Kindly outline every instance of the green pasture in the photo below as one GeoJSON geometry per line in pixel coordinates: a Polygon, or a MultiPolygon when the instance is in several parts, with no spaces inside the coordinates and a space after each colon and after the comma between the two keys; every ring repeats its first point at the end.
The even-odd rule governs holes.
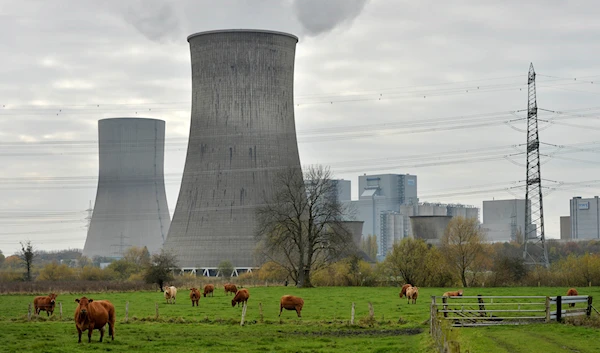
{"type": "MultiPolygon", "coordinates": [[[[232,295],[226,296],[221,288],[216,289],[214,297],[201,297],[199,307],[192,307],[187,288],[179,288],[176,304],[166,304],[161,292],[85,293],[88,298],[110,300],[116,307],[117,319],[115,341],[98,342],[100,332],[94,331],[91,344],[87,342],[87,331],[83,338],[84,343],[78,345],[73,316],[76,305],[75,300],[84,294],[60,293],[56,301],[63,303],[63,318],[59,320],[59,308],[57,304],[54,315],[48,320],[45,312],[28,322],[27,317],[28,305],[36,295],[0,295],[0,338],[3,352],[64,352],[97,351],[125,352],[132,351],[155,352],[175,349],[182,352],[394,352],[410,350],[414,352],[436,352],[428,332],[428,320],[431,295],[440,295],[448,289],[436,288],[420,288],[420,296],[415,306],[398,297],[399,288],[341,287],[326,287],[307,289],[299,289],[292,287],[249,287],[250,297],[248,304],[245,327],[240,326],[242,307],[231,307],[232,295]],[[297,318],[294,311],[284,311],[279,319],[279,299],[284,293],[304,297],[305,303],[301,318],[297,318]],[[353,301],[356,309],[354,326],[349,323],[353,301]],[[374,307],[374,320],[369,319],[369,301],[374,307]],[[125,322],[125,303],[129,303],[129,320],[125,322]],[[155,303],[158,303],[159,316],[156,320],[155,303]],[[264,313],[261,318],[260,305],[264,313]]],[[[556,324],[480,328],[456,328],[453,333],[464,349],[474,352],[554,352],[568,351],[591,352],[600,351],[600,340],[592,339],[599,334],[598,329],[556,324]]],[[[557,295],[566,293],[567,288],[543,288],[467,288],[464,295],[557,295]]],[[[580,295],[588,294],[600,299],[600,287],[579,288],[580,295]]]]}

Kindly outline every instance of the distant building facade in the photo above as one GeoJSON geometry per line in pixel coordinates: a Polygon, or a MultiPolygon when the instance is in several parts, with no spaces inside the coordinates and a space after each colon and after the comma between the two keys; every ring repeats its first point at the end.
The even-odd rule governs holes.
{"type": "Polygon", "coordinates": [[[571,228],[571,220],[570,216],[561,216],[560,219],[560,239],[563,240],[570,240],[572,239],[571,228]]]}
{"type": "MultiPolygon", "coordinates": [[[[503,242],[516,241],[520,236],[520,240],[525,232],[525,199],[510,199],[508,200],[501,200],[483,201],[483,222],[482,226],[486,232],[488,241],[497,242],[503,242]]],[[[531,207],[531,202],[529,202],[529,207],[531,207]]]]}
{"type": "Polygon", "coordinates": [[[571,239],[575,240],[584,239],[600,239],[600,200],[598,196],[593,197],[595,198],[587,198],[575,197],[570,200],[570,212],[571,234],[571,239]]]}

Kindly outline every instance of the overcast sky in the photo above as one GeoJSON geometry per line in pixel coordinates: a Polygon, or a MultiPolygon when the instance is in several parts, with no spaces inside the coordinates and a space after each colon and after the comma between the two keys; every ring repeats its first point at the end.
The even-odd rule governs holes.
{"type": "Polygon", "coordinates": [[[538,101],[541,130],[545,219],[547,238],[559,238],[559,216],[568,215],[571,196],[593,197],[600,194],[600,120],[599,4],[594,1],[474,1],[312,0],[130,1],[0,0],[0,248],[6,255],[16,252],[20,241],[30,240],[40,250],[83,248],[86,235],[86,210],[95,197],[98,170],[97,121],[104,118],[134,116],[166,120],[165,182],[171,214],[175,207],[189,134],[191,82],[188,35],[198,31],[239,28],[285,31],[298,36],[295,73],[295,114],[302,165],[321,163],[332,167],[336,177],[353,180],[353,198],[357,198],[357,176],[363,173],[408,173],[417,175],[420,201],[471,204],[481,208],[483,200],[524,197],[525,158],[523,145],[526,141],[527,73],[531,61],[537,72],[538,101]]]}

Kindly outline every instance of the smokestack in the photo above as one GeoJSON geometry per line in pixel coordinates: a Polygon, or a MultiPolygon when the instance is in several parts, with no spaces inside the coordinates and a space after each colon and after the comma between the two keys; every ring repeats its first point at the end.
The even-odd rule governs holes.
{"type": "Polygon", "coordinates": [[[192,109],[189,141],[181,188],[165,248],[174,252],[182,268],[215,268],[223,261],[230,261],[237,269],[256,266],[253,254],[256,244],[254,237],[256,224],[255,209],[273,194],[273,183],[276,173],[287,167],[300,168],[294,119],[293,88],[294,60],[297,37],[286,33],[258,30],[223,30],[197,33],[189,36],[192,70],[192,109]]]}
{"type": "Polygon", "coordinates": [[[142,247],[146,246],[151,253],[160,250],[168,232],[170,221],[165,191],[163,165],[164,155],[165,122],[160,120],[136,118],[115,118],[99,120],[98,124],[99,140],[99,178],[95,204],[83,252],[84,256],[122,257],[124,251],[131,246],[142,247]]]}

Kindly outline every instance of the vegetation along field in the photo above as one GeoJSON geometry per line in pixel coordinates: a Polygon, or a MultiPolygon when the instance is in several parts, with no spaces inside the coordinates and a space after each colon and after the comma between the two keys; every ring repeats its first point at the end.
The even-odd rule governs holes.
{"type": "MultiPolygon", "coordinates": [[[[192,307],[187,288],[179,288],[176,305],[166,304],[161,292],[84,293],[89,297],[96,299],[107,299],[114,303],[117,311],[116,340],[99,343],[99,332],[95,330],[91,343],[87,343],[86,332],[82,343],[78,345],[73,316],[76,307],[75,298],[82,297],[81,293],[59,293],[57,301],[62,303],[63,316],[61,321],[58,304],[50,320],[43,311],[40,317],[27,321],[28,304],[35,295],[0,295],[0,338],[3,352],[63,352],[102,351],[123,352],[134,351],[155,352],[175,349],[181,352],[396,352],[409,350],[413,352],[436,352],[435,347],[428,333],[430,295],[441,295],[447,288],[421,288],[416,306],[397,296],[400,289],[393,287],[324,287],[305,289],[290,287],[251,287],[245,326],[240,326],[242,307],[231,307],[232,296],[226,296],[221,288],[216,289],[214,297],[200,298],[200,307],[192,307]],[[301,319],[292,311],[284,311],[279,319],[279,298],[285,294],[299,295],[306,300],[301,319]],[[349,325],[352,302],[356,305],[355,325],[349,325]],[[374,320],[369,319],[369,301],[374,305],[374,320]],[[125,323],[125,306],[129,301],[129,320],[125,323]],[[159,316],[156,320],[155,303],[158,303],[159,316]],[[259,304],[262,304],[263,314],[261,319],[259,304]]],[[[595,328],[565,324],[539,324],[537,325],[454,329],[451,334],[459,341],[463,352],[600,352],[599,330],[595,328]]],[[[559,287],[523,288],[467,288],[464,295],[562,295],[567,288],[559,287]]],[[[588,294],[600,299],[600,287],[580,288],[580,294],[588,294]]]]}

